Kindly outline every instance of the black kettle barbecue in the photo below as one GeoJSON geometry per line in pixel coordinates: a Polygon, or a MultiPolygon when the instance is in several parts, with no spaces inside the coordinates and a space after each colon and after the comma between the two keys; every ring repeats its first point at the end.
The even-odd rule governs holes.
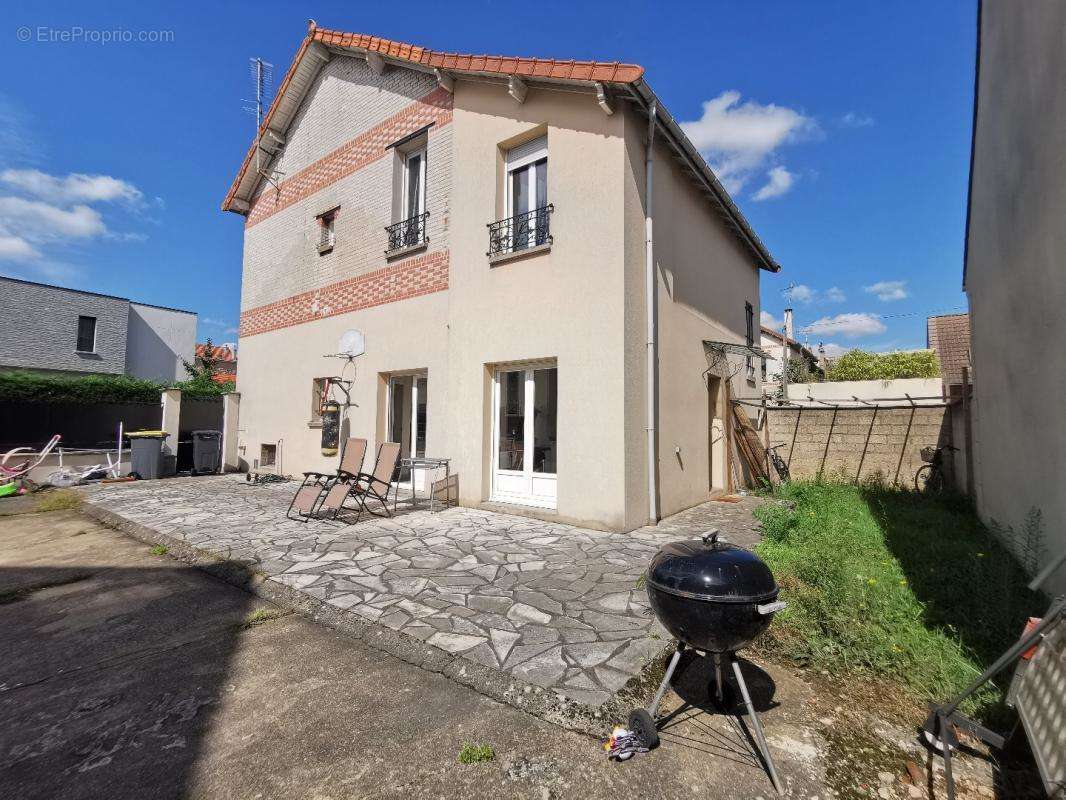
{"type": "Polygon", "coordinates": [[[659,689],[649,709],[636,709],[629,715],[629,728],[640,736],[649,748],[658,744],[656,713],[684,650],[689,648],[714,659],[717,698],[721,703],[724,695],[723,662],[730,665],[751,720],[755,739],[776,789],[780,792],[781,787],[745,682],[735,654],[767,629],[775,613],[786,606],[778,599],[779,589],[768,566],[752,552],[719,540],[719,531],[714,530],[697,540],[675,542],[662,547],[653,558],[646,573],[646,585],[652,610],[662,624],[677,640],[678,644],[659,689]]]}

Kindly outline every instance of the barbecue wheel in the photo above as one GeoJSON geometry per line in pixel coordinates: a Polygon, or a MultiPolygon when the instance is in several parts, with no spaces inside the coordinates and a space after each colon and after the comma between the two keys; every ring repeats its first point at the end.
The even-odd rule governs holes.
{"type": "Polygon", "coordinates": [[[654,720],[647,710],[640,708],[631,711],[628,720],[628,726],[631,731],[640,737],[645,746],[650,750],[658,746],[660,740],[654,720]]]}

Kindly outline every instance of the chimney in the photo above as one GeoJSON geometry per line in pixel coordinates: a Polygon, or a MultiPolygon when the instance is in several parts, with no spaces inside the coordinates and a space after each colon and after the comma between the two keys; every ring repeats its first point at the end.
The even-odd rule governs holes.
{"type": "Polygon", "coordinates": [[[784,322],[785,336],[790,340],[794,339],[793,314],[793,309],[787,307],[784,311],[784,322]]]}

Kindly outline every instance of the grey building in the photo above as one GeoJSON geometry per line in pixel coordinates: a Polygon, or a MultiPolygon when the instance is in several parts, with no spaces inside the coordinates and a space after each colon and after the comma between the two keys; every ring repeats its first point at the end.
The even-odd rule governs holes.
{"type": "MultiPolygon", "coordinates": [[[[980,4],[977,88],[963,288],[969,298],[974,396],[972,432],[976,505],[981,516],[1006,531],[1035,570],[1066,549],[1066,492],[1062,488],[1066,469],[1066,427],[1062,415],[1062,399],[1066,392],[1066,368],[1061,331],[1066,298],[1066,224],[1066,159],[1062,156],[1066,132],[1066,3],[1050,0],[1019,3],[1006,0],[985,0],[980,4]]],[[[1066,569],[1060,569],[1046,588],[1052,593],[1066,590],[1066,569]]]]}
{"type": "Polygon", "coordinates": [[[0,314],[8,323],[5,336],[0,337],[0,369],[21,369],[71,374],[123,374],[166,382],[184,377],[182,359],[192,362],[194,358],[197,317],[195,312],[134,302],[126,298],[0,277],[0,314]]]}

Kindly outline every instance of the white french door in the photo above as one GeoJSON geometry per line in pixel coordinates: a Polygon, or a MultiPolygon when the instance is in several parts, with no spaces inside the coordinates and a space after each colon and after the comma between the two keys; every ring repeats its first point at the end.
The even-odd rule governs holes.
{"type": "Polygon", "coordinates": [[[493,414],[494,420],[492,468],[492,499],[496,501],[549,508],[556,508],[557,487],[557,369],[554,365],[496,369],[493,386],[493,414]]]}
{"type": "MultiPolygon", "coordinates": [[[[425,372],[390,376],[388,404],[389,414],[388,439],[401,445],[400,458],[424,457],[426,452],[426,432],[428,397],[428,377],[425,372]]],[[[411,475],[409,470],[401,468],[397,479],[402,487],[411,488],[411,475]]],[[[416,471],[416,491],[424,490],[425,471],[416,471]]]]}

